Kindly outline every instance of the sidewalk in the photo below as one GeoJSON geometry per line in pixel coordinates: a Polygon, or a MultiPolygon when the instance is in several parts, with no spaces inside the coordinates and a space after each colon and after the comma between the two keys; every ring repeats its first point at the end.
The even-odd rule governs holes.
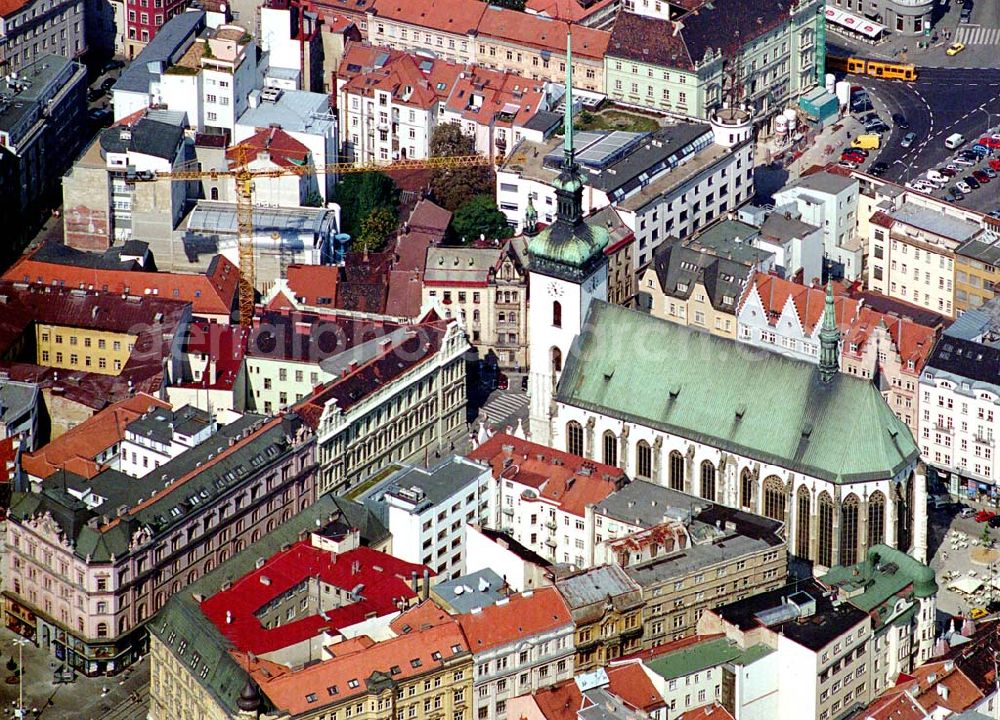
{"type": "Polygon", "coordinates": [[[847,114],[837,119],[829,118],[822,128],[799,129],[803,136],[800,142],[779,144],[777,137],[773,136],[757,143],[754,161],[756,166],[783,168],[788,174],[789,181],[798,177],[802,171],[813,166],[824,166],[839,159],[841,151],[850,145],[851,140],[864,132],[859,120],[854,116],[847,114]]]}

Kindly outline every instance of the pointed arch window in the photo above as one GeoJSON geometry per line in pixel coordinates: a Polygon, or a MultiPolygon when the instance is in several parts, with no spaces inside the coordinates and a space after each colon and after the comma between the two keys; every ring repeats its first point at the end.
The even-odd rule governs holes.
{"type": "Polygon", "coordinates": [[[852,493],[843,500],[841,506],[840,539],[840,553],[838,561],[839,565],[854,565],[858,560],[857,546],[858,542],[858,524],[859,502],[857,496],[852,493]]]}
{"type": "Polygon", "coordinates": [[[765,479],[763,489],[764,503],[763,514],[767,517],[784,523],[786,501],[784,484],[777,476],[771,475],[765,479]]]}
{"type": "Polygon", "coordinates": [[[552,308],[552,323],[553,327],[560,328],[562,327],[562,309],[560,301],[553,301],[552,308]]]}
{"type": "Polygon", "coordinates": [[[825,490],[820,496],[818,502],[818,549],[817,562],[821,565],[828,567],[832,566],[834,502],[825,490]]]}
{"type": "Polygon", "coordinates": [[[884,494],[880,491],[876,491],[869,496],[868,503],[868,525],[867,529],[868,535],[867,539],[869,547],[885,542],[885,513],[886,499],[884,494]]]}
{"type": "Polygon", "coordinates": [[[685,460],[681,453],[677,451],[672,451],[669,456],[669,479],[670,487],[675,490],[683,491],[685,482],[685,460]]]}
{"type": "Polygon", "coordinates": [[[807,486],[801,486],[797,493],[796,524],[796,555],[801,558],[809,558],[810,552],[809,548],[810,542],[811,497],[807,486]]]}
{"type": "Polygon", "coordinates": [[[572,454],[583,457],[583,428],[581,424],[575,421],[570,421],[567,425],[567,451],[572,454]]]}
{"type": "Polygon", "coordinates": [[[741,472],[740,487],[740,507],[748,509],[752,509],[753,505],[754,485],[753,473],[748,467],[741,472]]]}
{"type": "Polygon", "coordinates": [[[652,450],[649,444],[644,441],[639,441],[636,446],[636,476],[649,479],[652,474],[652,450]]]}
{"type": "Polygon", "coordinates": [[[714,501],[716,497],[716,468],[710,461],[706,460],[701,463],[701,497],[709,500],[714,501]]]}
{"type": "Polygon", "coordinates": [[[557,373],[562,371],[562,355],[561,350],[557,347],[553,346],[550,351],[551,359],[552,371],[557,373]]]}
{"type": "Polygon", "coordinates": [[[618,462],[618,440],[615,434],[610,431],[606,431],[603,436],[603,463],[607,465],[617,466],[618,462]]]}

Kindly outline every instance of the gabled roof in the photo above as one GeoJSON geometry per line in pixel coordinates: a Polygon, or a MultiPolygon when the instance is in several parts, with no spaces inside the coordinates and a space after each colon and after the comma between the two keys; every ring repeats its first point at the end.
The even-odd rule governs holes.
{"type": "Polygon", "coordinates": [[[924,720],[929,717],[926,712],[908,692],[901,692],[897,690],[874,700],[864,711],[864,718],[872,720],[924,720]]]}
{"type": "Polygon", "coordinates": [[[440,31],[463,35],[471,34],[475,32],[488,5],[484,3],[461,0],[375,0],[372,10],[375,16],[389,20],[394,20],[417,26],[433,28],[440,31]]]}
{"type": "Polygon", "coordinates": [[[613,667],[606,668],[606,673],[609,680],[608,689],[613,693],[632,706],[650,713],[666,706],[666,702],[656,689],[649,677],[639,663],[630,663],[613,667]]]}
{"type": "Polygon", "coordinates": [[[543,588],[515,594],[481,610],[457,616],[459,622],[473,654],[514,643],[532,636],[555,631],[566,626],[572,627],[573,621],[568,609],[555,588],[543,588]]]}
{"type": "Polygon", "coordinates": [[[668,20],[620,11],[617,16],[611,34],[607,52],[607,56],[687,71],[694,70],[694,65],[683,38],[678,32],[679,28],[677,24],[668,20]]]}
{"type": "Polygon", "coordinates": [[[643,423],[689,439],[834,482],[853,482],[890,478],[916,461],[919,453],[908,428],[891,412],[877,388],[866,380],[839,373],[828,383],[822,382],[814,365],[764,351],[758,351],[638,312],[596,301],[590,307],[584,331],[575,340],[559,382],[556,398],[559,402],[633,422],[643,423]]]}
{"type": "Polygon", "coordinates": [[[94,460],[97,455],[124,439],[126,426],[152,408],[170,409],[171,405],[151,395],[141,393],[109,406],[45,445],[37,451],[22,456],[22,467],[25,473],[44,479],[60,469],[65,469],[85,478],[92,478],[102,469],[94,460]]]}
{"type": "Polygon", "coordinates": [[[88,290],[94,290],[116,294],[142,295],[190,302],[194,315],[229,315],[233,308],[239,282],[239,271],[231,261],[220,255],[213,258],[205,274],[192,274],[138,270],[111,270],[54,262],[38,261],[29,255],[21,259],[5,272],[2,279],[14,282],[88,290]]]}
{"type": "Polygon", "coordinates": [[[234,162],[236,167],[240,167],[240,162],[249,163],[260,158],[261,154],[266,153],[272,163],[284,168],[301,168],[310,163],[310,151],[305,145],[280,128],[271,127],[259,129],[252,135],[226,151],[227,158],[234,162]]]}
{"type": "Polygon", "coordinates": [[[178,155],[184,136],[184,131],[181,127],[143,117],[129,127],[119,126],[103,129],[99,136],[100,147],[107,153],[137,153],[160,158],[172,162],[178,155]]]}
{"type": "Polygon", "coordinates": [[[749,265],[666,241],[657,248],[654,255],[652,266],[657,276],[662,292],[666,295],[687,300],[694,291],[695,285],[702,284],[714,309],[735,315],[738,300],[742,294],[750,269],[749,265]]]}
{"type": "Polygon", "coordinates": [[[478,27],[478,38],[504,41],[561,55],[565,55],[567,30],[572,29],[572,51],[575,56],[602,61],[607,50],[611,34],[607,31],[580,25],[570,25],[563,19],[558,20],[516,11],[487,4],[478,27]]]}

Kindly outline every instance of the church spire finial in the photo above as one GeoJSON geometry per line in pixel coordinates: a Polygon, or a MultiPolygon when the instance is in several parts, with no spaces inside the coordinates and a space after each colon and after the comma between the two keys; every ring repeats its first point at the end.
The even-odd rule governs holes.
{"type": "Polygon", "coordinates": [[[836,325],[835,308],[832,281],[828,281],[826,292],[826,297],[821,329],[819,335],[820,347],[819,371],[821,380],[826,383],[830,383],[839,371],[839,349],[840,333],[836,325]]]}
{"type": "Polygon", "coordinates": [[[571,25],[567,22],[566,51],[565,90],[564,117],[564,164],[567,168],[572,166],[574,161],[573,130],[572,72],[571,25]]]}
{"type": "Polygon", "coordinates": [[[523,234],[527,236],[534,236],[537,232],[538,213],[533,204],[532,196],[529,194],[527,207],[525,212],[523,234]]]}

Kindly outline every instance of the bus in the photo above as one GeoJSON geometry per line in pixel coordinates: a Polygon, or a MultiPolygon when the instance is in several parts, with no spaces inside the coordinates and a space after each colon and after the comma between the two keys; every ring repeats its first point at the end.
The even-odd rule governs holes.
{"type": "Polygon", "coordinates": [[[844,57],[828,55],[826,59],[827,71],[838,71],[850,74],[862,74],[882,79],[901,80],[909,82],[915,81],[918,76],[915,66],[911,64],[891,62],[854,57],[844,57]]]}

